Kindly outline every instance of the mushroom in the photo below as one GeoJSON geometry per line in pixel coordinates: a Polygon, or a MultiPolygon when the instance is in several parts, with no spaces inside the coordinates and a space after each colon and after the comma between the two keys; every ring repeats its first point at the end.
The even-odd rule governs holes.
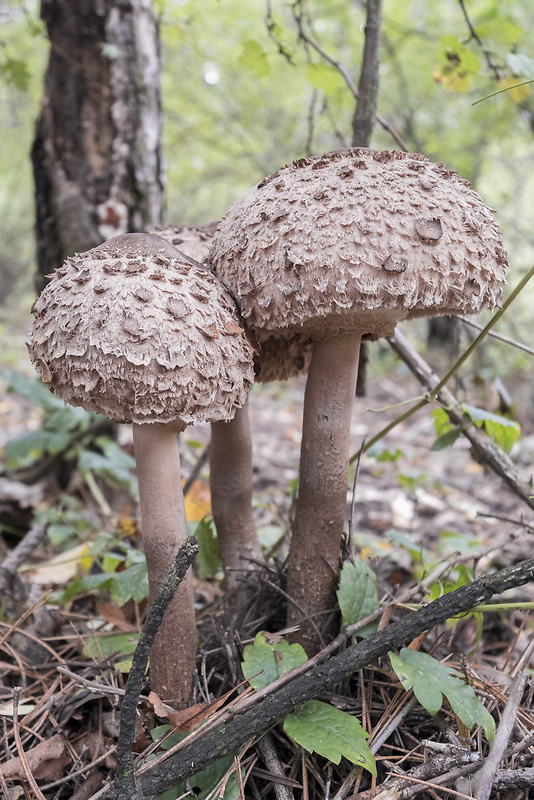
{"type": "Polygon", "coordinates": [[[208,258],[212,238],[219,222],[211,222],[211,223],[192,225],[169,225],[165,227],[156,227],[154,233],[172,244],[181,251],[194,259],[202,265],[208,258]]]}
{"type": "MultiPolygon", "coordinates": [[[[228,609],[235,614],[247,611],[250,599],[250,589],[242,579],[243,571],[252,571],[264,560],[252,513],[252,457],[253,453],[248,404],[248,399],[229,421],[211,422],[210,483],[212,511],[217,534],[220,555],[225,577],[224,584],[228,609]]],[[[254,359],[255,380],[264,383],[274,380],[284,380],[306,372],[311,358],[312,343],[310,339],[303,339],[297,334],[285,339],[265,335],[261,332],[257,338],[254,359]]],[[[174,225],[156,230],[157,235],[174,244],[189,256],[200,262],[207,261],[211,242],[218,223],[194,226],[174,225]]]]}
{"type": "MultiPolygon", "coordinates": [[[[244,402],[253,379],[252,349],[244,334],[233,302],[218,280],[156,235],[125,234],[67,260],[33,305],[34,320],[29,347],[31,358],[49,389],[69,404],[104,414],[118,422],[132,422],[139,482],[143,540],[152,601],[178,549],[187,535],[181,480],[177,434],[193,421],[229,419],[244,402]]],[[[190,573],[179,589],[166,614],[151,655],[151,687],[161,697],[181,707],[189,703],[195,662],[195,628],[192,579],[190,573]]]]}
{"type": "Polygon", "coordinates": [[[234,296],[247,325],[259,336],[312,338],[314,343],[305,394],[299,489],[288,562],[288,593],[295,602],[288,607],[288,625],[301,624],[298,640],[311,652],[319,646],[310,616],[323,625],[334,605],[334,592],[339,574],[339,552],[345,514],[348,467],[348,442],[361,336],[373,340],[393,333],[397,323],[405,319],[442,314],[471,314],[500,303],[507,261],[499,230],[488,207],[460,176],[422,155],[391,151],[377,152],[362,148],[335,152],[296,161],[268,177],[235,202],[219,225],[210,254],[211,267],[234,296]]]}

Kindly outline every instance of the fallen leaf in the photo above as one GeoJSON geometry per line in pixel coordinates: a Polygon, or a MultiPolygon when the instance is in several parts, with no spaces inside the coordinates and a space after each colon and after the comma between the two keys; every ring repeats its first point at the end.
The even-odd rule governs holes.
{"type": "Polygon", "coordinates": [[[97,612],[104,620],[120,630],[127,631],[131,631],[132,623],[126,617],[123,609],[112,603],[100,602],[97,605],[97,612]]]}
{"type": "Polygon", "coordinates": [[[203,480],[197,480],[192,485],[185,499],[185,506],[186,516],[189,521],[199,522],[207,514],[211,512],[211,499],[209,487],[203,480]]]}
{"type": "Polygon", "coordinates": [[[81,572],[87,572],[90,568],[94,559],[87,555],[91,543],[87,542],[63,552],[44,563],[30,573],[30,579],[33,584],[42,585],[64,585],[74,578],[81,572]]]}
{"type": "MultiPolygon", "coordinates": [[[[5,703],[0,706],[0,716],[13,716],[13,701],[8,701],[10,702],[5,703]]],[[[36,707],[34,703],[25,703],[18,705],[18,712],[19,716],[23,716],[31,711],[36,707]]]]}
{"type": "MultiPolygon", "coordinates": [[[[30,771],[36,779],[56,779],[61,776],[61,770],[72,760],[67,748],[66,743],[62,735],[56,734],[40,743],[25,753],[26,758],[30,771]]],[[[4,764],[0,766],[0,772],[5,780],[16,780],[25,781],[26,777],[20,758],[16,757],[11,759],[4,764]]]]}

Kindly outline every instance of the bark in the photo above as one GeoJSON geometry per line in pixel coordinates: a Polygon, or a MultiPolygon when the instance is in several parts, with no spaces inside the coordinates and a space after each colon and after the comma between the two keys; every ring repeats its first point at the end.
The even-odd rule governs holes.
{"type": "MultiPolygon", "coordinates": [[[[147,564],[149,583],[149,601],[153,604],[180,547],[187,540],[187,527],[182,489],[177,435],[169,427],[156,424],[133,425],[135,452],[138,476],[142,521],[142,538],[147,564]]],[[[187,707],[191,699],[196,653],[194,604],[192,574],[189,570],[168,608],[152,647],[150,668],[151,688],[163,699],[179,708],[187,707]]]]}
{"type": "Polygon", "coordinates": [[[36,126],[32,155],[35,185],[38,274],[36,281],[39,291],[45,285],[45,276],[75,252],[88,250],[114,235],[131,231],[139,231],[162,222],[163,188],[161,140],[160,63],[158,28],[150,8],[150,0],[131,0],[127,4],[115,0],[42,0],[41,13],[51,43],[41,110],[36,126]]]}
{"type": "Polygon", "coordinates": [[[263,562],[263,555],[256,531],[252,514],[252,443],[247,402],[230,421],[212,423],[211,428],[212,433],[210,455],[210,482],[212,511],[217,533],[220,554],[224,571],[224,586],[230,611],[235,613],[239,608],[246,609],[249,598],[246,584],[241,579],[243,571],[257,569],[256,561],[263,562]]]}
{"type": "Polygon", "coordinates": [[[351,413],[354,401],[360,341],[360,336],[344,334],[315,344],[306,385],[303,418],[303,429],[300,459],[300,479],[288,563],[288,578],[287,593],[293,601],[288,604],[287,621],[288,628],[299,623],[300,629],[292,638],[302,644],[309,656],[321,646],[316,630],[325,626],[335,605],[335,593],[340,571],[340,545],[345,519],[348,478],[348,453],[351,413]]]}
{"type": "MultiPolygon", "coordinates": [[[[364,50],[358,88],[358,97],[352,122],[352,147],[370,147],[371,138],[376,116],[376,108],[379,84],[380,49],[382,5],[382,0],[367,0],[364,50]]],[[[366,396],[367,386],[368,344],[363,342],[360,349],[359,364],[356,391],[356,395],[360,397],[366,396]]]]}
{"type": "MultiPolygon", "coordinates": [[[[165,761],[145,769],[138,777],[139,785],[145,797],[157,795],[203,769],[218,758],[235,752],[251,738],[260,736],[285,716],[303,703],[384,655],[390,650],[399,648],[433,627],[509,589],[526,584],[534,579],[534,559],[520,563],[493,575],[483,577],[444,596],[413,613],[403,620],[389,625],[369,638],[350,647],[325,663],[312,668],[302,676],[295,679],[251,708],[244,706],[242,711],[233,703],[233,714],[227,713],[225,721],[218,727],[165,761]]],[[[493,786],[499,786],[499,773],[493,786]]]]}
{"type": "Polygon", "coordinates": [[[365,30],[365,39],[360,76],[358,87],[358,98],[352,122],[353,133],[352,140],[352,147],[369,147],[376,116],[376,108],[379,82],[381,20],[381,10],[382,0],[367,0],[366,8],[367,12],[365,30]]]}

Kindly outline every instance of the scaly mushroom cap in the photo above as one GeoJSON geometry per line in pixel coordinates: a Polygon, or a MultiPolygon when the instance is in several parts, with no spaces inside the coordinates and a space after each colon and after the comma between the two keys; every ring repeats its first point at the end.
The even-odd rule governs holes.
{"type": "MultiPolygon", "coordinates": [[[[257,350],[254,355],[254,368],[256,381],[263,383],[275,380],[283,380],[307,373],[312,351],[312,342],[310,338],[293,335],[287,339],[268,335],[258,332],[256,339],[257,350]]],[[[189,226],[172,225],[156,230],[156,235],[173,244],[188,256],[200,262],[207,261],[213,236],[219,223],[210,223],[205,225],[189,226]]]]}
{"type": "Polygon", "coordinates": [[[253,379],[252,349],[244,334],[233,301],[217,278],[208,271],[196,268],[171,245],[155,236],[146,234],[127,234],[113,239],[85,253],[75,255],[54,273],[51,281],[33,305],[34,322],[28,347],[32,360],[51,391],[66,402],[107,416],[116,421],[136,423],[214,421],[229,419],[245,401],[253,379]]]}
{"type": "Polygon", "coordinates": [[[243,317],[253,330],[279,334],[288,330],[320,339],[343,332],[353,332],[373,339],[393,333],[397,322],[407,318],[445,314],[471,314],[500,304],[507,262],[500,232],[491,212],[465,179],[420,155],[393,151],[378,152],[365,149],[352,149],[299,160],[268,177],[235,202],[219,225],[210,254],[211,266],[237,300],[243,317]]]}
{"type": "Polygon", "coordinates": [[[156,228],[154,233],[172,244],[186,254],[201,263],[206,263],[209,254],[212,238],[217,226],[217,222],[192,226],[182,225],[172,225],[162,228],[156,228]]]}

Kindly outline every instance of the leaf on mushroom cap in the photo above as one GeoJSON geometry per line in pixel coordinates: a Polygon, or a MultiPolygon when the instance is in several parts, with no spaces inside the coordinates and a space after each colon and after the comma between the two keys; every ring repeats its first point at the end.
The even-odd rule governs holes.
{"type": "Polygon", "coordinates": [[[218,279],[208,271],[195,267],[170,244],[148,234],[128,234],[111,240],[85,253],[68,258],[33,305],[34,320],[29,347],[30,355],[43,379],[54,394],[71,404],[105,415],[119,422],[183,422],[227,420],[245,401],[253,379],[252,348],[245,336],[233,301],[218,279]]]}
{"type": "Polygon", "coordinates": [[[393,151],[378,152],[359,148],[298,160],[264,180],[234,203],[220,223],[209,255],[212,268],[239,301],[241,313],[253,330],[281,334],[289,330],[320,339],[338,333],[351,331],[372,338],[392,334],[397,322],[407,318],[455,313],[470,314],[500,304],[507,262],[500,232],[489,209],[465,179],[420,155],[393,151]]]}
{"type": "MultiPolygon", "coordinates": [[[[264,383],[274,380],[283,380],[307,373],[312,351],[312,340],[295,334],[288,339],[260,334],[256,342],[257,348],[254,354],[255,381],[264,383]]],[[[207,261],[213,236],[217,227],[217,223],[193,226],[173,225],[156,230],[157,235],[176,246],[184,253],[202,263],[207,261]]]]}

